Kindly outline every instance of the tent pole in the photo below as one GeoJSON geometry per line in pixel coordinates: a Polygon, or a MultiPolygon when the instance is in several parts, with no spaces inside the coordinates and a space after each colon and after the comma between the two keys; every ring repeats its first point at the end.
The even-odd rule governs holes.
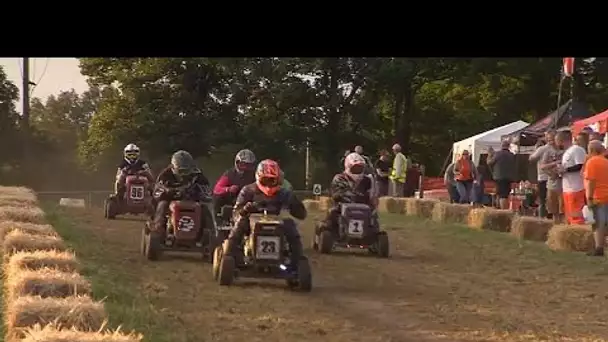
{"type": "Polygon", "coordinates": [[[557,112],[553,120],[553,125],[552,125],[554,129],[555,129],[559,128],[557,127],[559,118],[559,111],[561,103],[561,99],[562,91],[563,84],[565,77],[562,76],[560,80],[558,92],[557,103],[557,112]]]}

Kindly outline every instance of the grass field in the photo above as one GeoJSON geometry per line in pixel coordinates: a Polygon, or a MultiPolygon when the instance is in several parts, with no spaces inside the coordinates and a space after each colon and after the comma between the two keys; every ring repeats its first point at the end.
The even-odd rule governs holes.
{"type": "MultiPolygon", "coordinates": [[[[608,340],[607,316],[608,269],[604,259],[577,254],[551,252],[540,243],[520,242],[505,234],[473,231],[461,226],[448,226],[395,215],[382,216],[382,222],[391,237],[392,258],[386,260],[342,253],[329,256],[311,254],[315,288],[308,295],[285,290],[283,281],[240,281],[233,287],[221,288],[213,282],[209,265],[188,256],[179,257],[166,254],[160,262],[146,262],[139,254],[139,241],[142,222],[137,217],[109,221],[103,220],[101,210],[86,211],[45,206],[51,222],[75,251],[85,266],[84,275],[92,280],[96,297],[105,299],[112,326],[122,324],[125,329],[134,329],[145,334],[147,341],[311,341],[341,342],[346,341],[600,341],[608,340]]],[[[309,219],[300,226],[307,248],[309,244],[313,219],[309,219]]]]}

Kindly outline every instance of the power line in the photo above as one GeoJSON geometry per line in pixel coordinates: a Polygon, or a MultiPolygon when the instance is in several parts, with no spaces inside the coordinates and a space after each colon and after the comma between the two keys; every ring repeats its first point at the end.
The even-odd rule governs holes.
{"type": "Polygon", "coordinates": [[[35,83],[33,82],[32,81],[33,85],[32,88],[30,90],[30,96],[32,95],[35,89],[41,81],[42,79],[45,75],[49,64],[50,58],[46,58],[45,65],[41,74],[39,78],[35,83]]]}

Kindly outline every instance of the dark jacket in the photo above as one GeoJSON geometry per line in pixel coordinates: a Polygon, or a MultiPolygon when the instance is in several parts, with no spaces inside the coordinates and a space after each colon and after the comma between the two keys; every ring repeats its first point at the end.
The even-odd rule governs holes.
{"type": "Polygon", "coordinates": [[[491,169],[494,180],[510,180],[512,181],[516,179],[516,156],[512,152],[507,149],[502,149],[502,150],[495,152],[493,156],[489,156],[487,160],[487,164],[491,169]]]}
{"type": "Polygon", "coordinates": [[[162,193],[160,200],[168,200],[177,199],[172,191],[177,188],[184,186],[187,184],[196,185],[200,185],[196,189],[196,193],[194,197],[201,198],[208,196],[209,187],[210,185],[208,179],[201,171],[193,173],[193,174],[180,180],[177,179],[170,166],[163,169],[157,178],[155,189],[155,198],[158,189],[166,189],[167,191],[162,193]]]}
{"type": "Polygon", "coordinates": [[[233,194],[229,192],[229,188],[233,185],[237,185],[240,191],[244,186],[255,182],[255,175],[254,171],[246,171],[241,173],[237,172],[235,168],[231,168],[223,173],[216,183],[213,190],[213,195],[217,197],[233,197],[233,201],[239,193],[233,194]]]}
{"type": "MultiPolygon", "coordinates": [[[[263,204],[268,213],[274,215],[279,215],[282,209],[288,209],[291,216],[301,220],[305,219],[307,215],[307,211],[302,202],[289,190],[282,188],[273,196],[268,196],[261,192],[255,183],[252,183],[242,188],[237,197],[234,209],[237,213],[249,202],[263,204]]],[[[255,213],[260,211],[254,211],[249,213],[255,213]]]]}
{"type": "Polygon", "coordinates": [[[335,175],[330,186],[330,192],[333,200],[337,203],[345,202],[371,204],[370,191],[372,187],[372,181],[371,177],[364,177],[358,182],[353,179],[346,173],[341,173],[335,175]]]}

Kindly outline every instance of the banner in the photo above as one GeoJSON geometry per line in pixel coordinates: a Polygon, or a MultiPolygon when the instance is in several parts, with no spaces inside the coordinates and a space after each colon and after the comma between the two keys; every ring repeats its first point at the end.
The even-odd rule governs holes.
{"type": "Polygon", "coordinates": [[[567,77],[571,77],[573,75],[574,71],[574,62],[575,58],[573,57],[564,57],[563,60],[563,75],[567,77]]]}

